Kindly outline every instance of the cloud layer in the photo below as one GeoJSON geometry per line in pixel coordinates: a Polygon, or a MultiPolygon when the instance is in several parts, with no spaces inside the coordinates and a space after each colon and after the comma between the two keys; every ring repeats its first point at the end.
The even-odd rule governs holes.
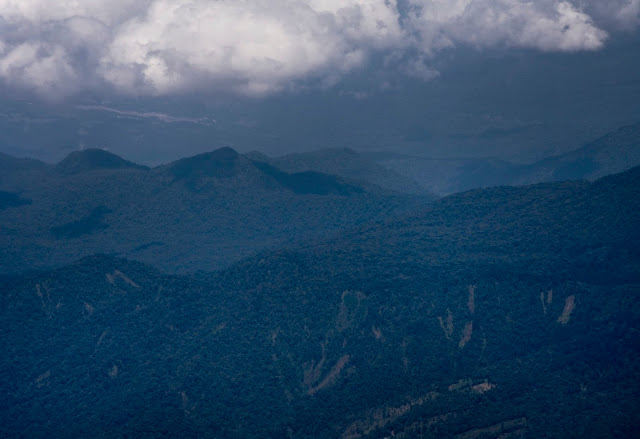
{"type": "Polygon", "coordinates": [[[605,44],[608,35],[605,29],[632,29],[640,25],[640,0],[581,1],[535,0],[405,0],[400,7],[395,0],[61,0],[54,5],[48,0],[0,0],[0,78],[5,84],[52,97],[66,96],[82,90],[109,87],[126,94],[174,94],[189,91],[222,90],[251,95],[263,95],[301,84],[333,84],[345,74],[364,65],[373,53],[393,54],[390,59],[402,60],[398,73],[427,80],[438,75],[429,62],[442,50],[460,45],[479,47],[516,47],[550,51],[598,50],[605,44]]]}

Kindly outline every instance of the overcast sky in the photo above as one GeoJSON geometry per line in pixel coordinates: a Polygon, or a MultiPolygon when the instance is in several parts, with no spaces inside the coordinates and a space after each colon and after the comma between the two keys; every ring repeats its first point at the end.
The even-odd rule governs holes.
{"type": "MultiPolygon", "coordinates": [[[[191,105],[189,117],[218,121],[219,140],[245,149],[280,148],[277,152],[326,146],[384,149],[399,139],[410,139],[415,148],[438,148],[437,138],[447,138],[448,146],[487,130],[512,132],[538,126],[538,134],[523,137],[537,152],[527,158],[575,146],[595,135],[635,119],[632,100],[638,97],[640,0],[149,0],[0,0],[0,87],[5,98],[42,98],[42,102],[68,102],[92,95],[91,105],[113,102],[171,102],[182,97],[207,96],[212,114],[198,114],[191,105]],[[563,138],[552,121],[569,116],[563,138]],[[626,40],[636,41],[621,52],[614,48],[626,40]],[[587,104],[595,110],[578,114],[587,104]],[[393,108],[393,114],[382,114],[382,108],[393,108]],[[291,118],[298,118],[298,126],[291,126],[291,118]],[[244,104],[228,105],[230,98],[244,104]],[[359,134],[371,131],[364,141],[359,134]],[[384,127],[384,135],[374,133],[384,127]],[[554,137],[535,137],[552,133],[554,137]]],[[[168,105],[143,108],[132,106],[125,111],[173,113],[179,110],[168,105]]],[[[501,146],[481,153],[494,154],[501,146]]],[[[185,114],[167,115],[181,119],[185,114]]]]}

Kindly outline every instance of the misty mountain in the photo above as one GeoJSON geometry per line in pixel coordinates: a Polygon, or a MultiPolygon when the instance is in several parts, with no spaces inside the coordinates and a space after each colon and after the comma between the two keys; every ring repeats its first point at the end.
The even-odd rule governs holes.
{"type": "Polygon", "coordinates": [[[38,160],[26,158],[18,158],[0,153],[0,185],[5,188],[13,188],[17,190],[42,178],[49,170],[50,166],[38,160]]]}
{"type": "MultiPolygon", "coordinates": [[[[71,436],[368,438],[399,437],[484,438],[637,436],[640,388],[637,378],[640,275],[640,167],[591,182],[568,182],[475,190],[446,197],[405,216],[367,223],[333,238],[308,241],[251,257],[217,273],[170,277],[139,263],[106,256],[93,256],[58,270],[4,280],[0,321],[2,350],[0,384],[4,395],[0,426],[3,435],[20,434],[31,437],[71,436]]],[[[192,190],[231,181],[208,178],[210,166],[205,165],[192,190]]],[[[240,156],[230,165],[248,179],[257,176],[240,156]]],[[[173,182],[170,168],[156,170],[173,182]]]]}
{"type": "Polygon", "coordinates": [[[106,151],[88,150],[74,152],[56,165],[4,156],[0,156],[0,168],[9,170],[0,177],[2,208],[0,212],[0,272],[7,273],[60,266],[95,253],[106,253],[134,258],[171,272],[182,272],[217,269],[263,249],[274,247],[286,241],[316,237],[354,226],[365,221],[397,214],[430,201],[430,198],[399,195],[371,185],[364,187],[336,176],[312,171],[287,173],[263,162],[252,161],[227,147],[151,169],[127,161],[106,151]]]}
{"type": "Polygon", "coordinates": [[[310,152],[290,154],[277,157],[271,157],[255,151],[246,155],[254,160],[264,162],[290,173],[313,171],[339,176],[346,179],[373,184],[383,188],[402,193],[421,194],[427,194],[426,190],[414,180],[379,164],[366,156],[348,148],[331,148],[310,152]]]}
{"type": "Polygon", "coordinates": [[[574,151],[543,159],[532,164],[523,165],[492,158],[458,159],[433,159],[417,157],[394,153],[366,153],[365,155],[383,165],[420,183],[424,187],[438,194],[448,194],[474,188],[504,185],[518,185],[554,181],[587,179],[591,180],[626,170],[640,163],[640,123],[623,127],[600,138],[574,151]]]}
{"type": "Polygon", "coordinates": [[[522,179],[523,182],[584,179],[593,180],[611,174],[624,171],[640,163],[640,123],[625,126],[596,140],[574,151],[542,160],[532,165],[527,179],[522,179]]]}
{"type": "MultiPolygon", "coordinates": [[[[70,103],[62,103],[50,107],[8,99],[0,103],[0,152],[19,156],[25,154],[48,161],[59,161],[74,150],[86,148],[107,148],[122,154],[133,155],[137,161],[151,157],[155,160],[165,160],[176,155],[167,153],[179,145],[183,154],[188,155],[210,149],[210,145],[226,142],[219,138],[225,133],[210,118],[194,117],[189,110],[181,111],[181,117],[167,114],[138,105],[133,109],[124,104],[118,109],[100,105],[74,105],[70,103]]],[[[164,111],[176,111],[177,106],[165,106],[164,111]]]]}
{"type": "Polygon", "coordinates": [[[71,153],[64,159],[56,165],[55,170],[63,174],[74,174],[87,172],[96,170],[136,168],[139,169],[145,169],[146,167],[135,164],[107,151],[99,149],[86,149],[88,150],[75,151],[71,153]]]}

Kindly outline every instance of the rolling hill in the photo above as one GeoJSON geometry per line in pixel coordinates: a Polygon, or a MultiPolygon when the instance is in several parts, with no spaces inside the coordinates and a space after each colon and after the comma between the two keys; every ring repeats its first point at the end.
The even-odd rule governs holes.
{"type": "Polygon", "coordinates": [[[0,178],[2,208],[0,212],[0,273],[10,273],[61,266],[95,253],[107,253],[141,260],[169,272],[193,272],[199,270],[215,270],[263,249],[274,247],[288,241],[323,236],[372,219],[398,214],[428,202],[432,198],[396,194],[373,185],[362,186],[335,176],[312,171],[286,172],[265,163],[251,160],[227,147],[151,169],[135,164],[102,150],[76,151],[56,165],[5,156],[0,157],[0,169],[9,169],[0,178]]]}

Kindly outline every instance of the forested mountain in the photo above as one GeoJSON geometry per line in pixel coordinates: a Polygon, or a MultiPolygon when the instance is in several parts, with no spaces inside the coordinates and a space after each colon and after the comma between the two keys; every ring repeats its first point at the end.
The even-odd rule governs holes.
{"type": "MultiPolygon", "coordinates": [[[[570,182],[476,190],[447,197],[404,217],[368,223],[336,237],[294,245],[246,259],[222,271],[189,277],[167,276],[141,264],[107,256],[94,256],[59,270],[4,280],[0,321],[2,410],[0,421],[1,435],[33,437],[179,437],[407,438],[634,437],[640,434],[639,326],[640,260],[640,167],[590,183],[570,182]]],[[[196,191],[207,185],[198,179],[186,183],[196,191]]],[[[176,165],[156,172],[182,175],[176,165]]]]}
{"type": "Polygon", "coordinates": [[[545,181],[575,179],[587,179],[591,180],[615,173],[623,171],[640,164],[640,123],[625,126],[594,141],[577,150],[539,161],[531,167],[528,180],[521,182],[545,181]]]}
{"type": "Polygon", "coordinates": [[[294,172],[315,171],[335,175],[352,180],[370,183],[394,191],[402,193],[424,194],[428,191],[419,185],[416,181],[379,164],[366,156],[348,148],[332,148],[310,152],[290,154],[277,157],[269,157],[258,152],[252,152],[246,155],[255,160],[268,163],[286,172],[294,172]]]}
{"type": "Polygon", "coordinates": [[[85,150],[72,152],[64,159],[55,166],[55,170],[62,174],[75,174],[88,172],[96,170],[117,169],[146,169],[146,167],[135,164],[107,151],[99,149],[89,149],[85,150]]]}
{"type": "Polygon", "coordinates": [[[18,158],[0,153],[0,183],[3,188],[20,188],[32,184],[39,179],[50,169],[50,166],[38,160],[26,158],[18,158]]]}
{"type": "Polygon", "coordinates": [[[315,237],[347,228],[369,220],[403,212],[428,202],[431,198],[397,194],[370,184],[364,186],[335,176],[312,171],[288,173],[261,162],[253,161],[227,147],[151,169],[135,164],[103,150],[87,150],[74,152],[55,166],[31,160],[0,156],[0,242],[0,274],[60,266],[95,253],[106,253],[134,258],[170,272],[183,272],[218,269],[259,250],[279,245],[285,241],[315,237]]]}
{"type": "Polygon", "coordinates": [[[502,185],[516,185],[565,180],[595,179],[611,174],[623,171],[640,164],[640,123],[622,127],[576,150],[561,155],[549,157],[529,165],[514,164],[503,160],[490,158],[458,159],[442,159],[424,158],[392,153],[369,153],[364,155],[370,159],[418,182],[425,188],[437,194],[448,194],[474,188],[502,185]]]}

